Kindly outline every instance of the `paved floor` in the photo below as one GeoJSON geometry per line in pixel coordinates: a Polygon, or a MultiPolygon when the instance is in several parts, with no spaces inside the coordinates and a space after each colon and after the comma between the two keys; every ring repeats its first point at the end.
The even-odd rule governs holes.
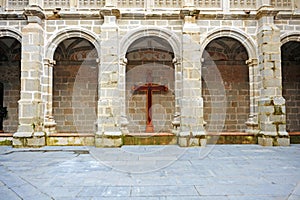
{"type": "Polygon", "coordinates": [[[181,148],[177,146],[125,146],[116,149],[85,147],[44,147],[40,149],[14,149],[10,147],[0,147],[0,199],[73,199],[115,199],[119,200],[130,199],[136,200],[145,199],[186,199],[221,200],[225,199],[234,200],[266,200],[275,199],[282,200],[286,199],[293,200],[300,199],[300,145],[293,145],[289,147],[263,147],[256,145],[212,145],[205,148],[181,148]]]}

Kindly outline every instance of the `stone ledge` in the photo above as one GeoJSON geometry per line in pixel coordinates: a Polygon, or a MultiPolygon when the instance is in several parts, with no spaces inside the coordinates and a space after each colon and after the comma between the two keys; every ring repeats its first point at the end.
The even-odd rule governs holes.
{"type": "Polygon", "coordinates": [[[186,131],[182,131],[184,132],[179,132],[179,135],[177,136],[182,137],[201,137],[206,135],[207,134],[203,131],[193,132],[186,131]]]}
{"type": "Polygon", "coordinates": [[[64,132],[66,133],[52,133],[47,136],[48,137],[93,137],[96,135],[92,133],[70,133],[64,132]]]}
{"type": "Polygon", "coordinates": [[[288,134],[291,136],[300,136],[300,131],[298,132],[289,132],[288,134]]]}
{"type": "Polygon", "coordinates": [[[252,136],[256,135],[254,133],[240,132],[222,132],[218,133],[212,132],[208,132],[207,135],[210,136],[252,136]]]}
{"type": "Polygon", "coordinates": [[[57,133],[59,134],[52,134],[47,137],[46,138],[46,144],[50,146],[94,146],[95,144],[95,135],[93,134],[78,134],[74,133],[70,134],[66,133],[62,134],[57,133]]]}

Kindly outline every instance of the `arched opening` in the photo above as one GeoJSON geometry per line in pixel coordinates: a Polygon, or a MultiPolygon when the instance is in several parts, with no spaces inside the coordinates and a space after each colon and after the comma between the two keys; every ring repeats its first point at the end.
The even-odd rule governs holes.
{"type": "Polygon", "coordinates": [[[98,57],[95,47],[88,40],[78,37],[74,37],[65,40],[60,43],[54,53],[54,59],[56,63],[53,70],[53,112],[54,118],[57,124],[56,129],[58,133],[95,133],[96,129],[95,126],[95,122],[97,119],[97,106],[98,94],[97,90],[98,86],[98,63],[95,61],[98,57]]]}
{"type": "Polygon", "coordinates": [[[281,49],[282,71],[282,76],[283,96],[286,100],[286,128],[288,132],[296,132],[300,131],[300,42],[291,41],[282,45],[281,49]]]}
{"type": "Polygon", "coordinates": [[[0,38],[0,81],[3,86],[3,93],[2,100],[3,98],[2,106],[0,103],[0,106],[7,107],[7,116],[3,122],[3,131],[12,133],[17,131],[18,125],[18,100],[20,99],[21,79],[20,81],[21,73],[21,43],[16,39],[12,37],[5,36],[0,38]]]}
{"type": "MultiPolygon", "coordinates": [[[[202,91],[204,103],[204,119],[207,123],[209,128],[208,132],[244,132],[246,128],[245,122],[247,121],[250,112],[249,87],[249,73],[248,66],[244,63],[248,59],[248,55],[246,49],[238,40],[228,37],[221,37],[213,40],[206,46],[203,56],[204,60],[202,67],[202,91]],[[219,108],[224,110],[225,118],[225,122],[221,120],[219,122],[217,119],[211,120],[212,114],[213,106],[223,105],[224,101],[226,101],[226,113],[224,108],[219,108]],[[221,84],[223,84],[225,89],[225,98],[223,94],[218,95],[218,91],[213,91],[221,84]],[[212,75],[210,68],[215,67],[218,72],[212,75]],[[212,120],[214,124],[210,124],[212,120]],[[220,78],[223,82],[220,83],[220,78]],[[219,74],[221,77],[217,77],[219,74]]],[[[219,109],[214,108],[216,112],[219,109]]]]}
{"type": "Polygon", "coordinates": [[[169,42],[162,38],[155,36],[149,36],[147,37],[142,37],[134,41],[127,50],[126,55],[128,62],[126,68],[126,114],[129,121],[128,130],[132,133],[155,132],[170,132],[172,127],[171,122],[174,114],[175,106],[175,99],[174,90],[175,86],[174,67],[172,61],[174,57],[174,52],[169,42]]]}

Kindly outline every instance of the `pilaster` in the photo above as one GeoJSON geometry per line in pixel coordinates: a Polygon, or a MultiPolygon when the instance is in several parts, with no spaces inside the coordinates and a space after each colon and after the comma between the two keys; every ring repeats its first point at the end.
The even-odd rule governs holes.
{"type": "Polygon", "coordinates": [[[99,12],[104,17],[104,22],[101,28],[101,51],[99,77],[99,81],[98,85],[99,89],[98,112],[97,131],[95,141],[95,145],[98,147],[118,147],[122,145],[122,135],[120,122],[121,120],[121,113],[122,109],[121,102],[119,97],[120,93],[119,86],[120,85],[119,81],[120,71],[119,67],[118,46],[119,43],[118,38],[118,27],[117,22],[118,10],[114,9],[106,9],[99,12]]]}
{"type": "Polygon", "coordinates": [[[119,91],[120,105],[121,109],[120,107],[121,116],[120,123],[122,135],[128,134],[129,132],[127,127],[129,123],[126,114],[126,78],[126,74],[127,58],[121,58],[119,64],[119,91]]]}
{"type": "Polygon", "coordinates": [[[249,68],[249,73],[250,99],[250,112],[249,117],[246,123],[247,127],[247,128],[246,132],[251,133],[257,134],[259,132],[258,125],[258,117],[257,119],[258,111],[258,105],[259,91],[258,82],[259,84],[258,75],[258,60],[256,59],[250,59],[246,61],[246,63],[249,68]]]}
{"type": "Polygon", "coordinates": [[[279,12],[268,6],[262,6],[258,11],[257,15],[258,21],[258,30],[257,34],[258,42],[259,67],[261,78],[261,89],[260,98],[258,104],[258,118],[260,131],[258,137],[258,144],[266,146],[285,146],[290,144],[290,140],[287,132],[286,131],[286,117],[285,100],[282,96],[281,58],[281,54],[280,49],[281,45],[280,38],[280,31],[274,23],[274,16],[279,12]]]}
{"type": "Polygon", "coordinates": [[[22,29],[22,33],[21,78],[21,93],[19,102],[19,124],[17,132],[13,136],[13,147],[39,147],[45,145],[45,134],[43,131],[44,103],[41,97],[41,79],[43,68],[43,64],[44,40],[44,31],[41,25],[42,20],[44,16],[39,7],[31,7],[25,10],[24,14],[27,18],[28,24],[22,29]]]}
{"type": "Polygon", "coordinates": [[[44,59],[44,63],[43,76],[41,81],[42,89],[42,99],[45,103],[44,130],[47,135],[48,135],[52,133],[56,133],[56,124],[53,115],[53,67],[56,63],[54,60],[44,59]]]}
{"type": "Polygon", "coordinates": [[[184,18],[183,35],[183,39],[182,43],[183,49],[182,72],[182,94],[180,102],[181,111],[180,114],[180,129],[179,133],[178,142],[180,146],[204,146],[206,143],[205,132],[203,124],[204,124],[203,111],[203,103],[201,83],[201,69],[200,48],[201,50],[200,41],[200,31],[199,27],[195,24],[196,15],[200,12],[196,10],[182,10],[180,15],[184,18]]]}

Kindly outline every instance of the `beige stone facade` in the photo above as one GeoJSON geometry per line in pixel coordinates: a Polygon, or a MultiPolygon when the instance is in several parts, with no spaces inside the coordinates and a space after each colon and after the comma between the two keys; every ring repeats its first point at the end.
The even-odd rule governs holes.
{"type": "Polygon", "coordinates": [[[128,134],[144,134],[147,123],[147,94],[143,92],[136,92],[132,89],[148,83],[166,86],[169,90],[151,92],[151,122],[154,127],[154,133],[171,133],[177,137],[177,143],[181,146],[204,146],[211,134],[215,135],[226,133],[233,135],[248,134],[258,139],[258,144],[270,146],[290,144],[289,132],[300,132],[300,85],[299,81],[300,49],[300,10],[296,0],[259,0],[236,1],[226,0],[172,0],[168,1],[118,0],[83,1],[79,0],[55,1],[26,0],[20,1],[2,0],[0,6],[0,81],[4,86],[3,106],[7,107],[8,115],[4,120],[1,141],[5,141],[4,133],[15,147],[29,146],[34,147],[49,145],[94,145],[98,147],[116,147],[124,145],[124,137],[128,134]]]}

